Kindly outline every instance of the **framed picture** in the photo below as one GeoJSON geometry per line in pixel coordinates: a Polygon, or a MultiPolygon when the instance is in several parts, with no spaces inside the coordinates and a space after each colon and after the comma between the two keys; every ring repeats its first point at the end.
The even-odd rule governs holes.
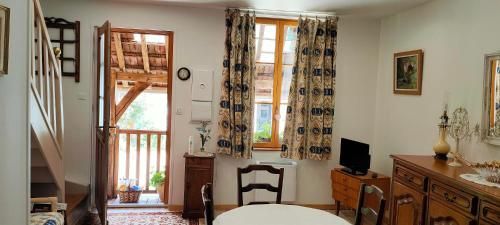
{"type": "Polygon", "coordinates": [[[393,92],[396,94],[417,95],[421,95],[422,89],[422,82],[423,60],[423,52],[420,48],[419,50],[409,51],[397,53],[394,54],[394,64],[393,87],[393,92]]]}
{"type": "Polygon", "coordinates": [[[9,43],[9,27],[10,19],[9,21],[10,13],[10,9],[6,7],[0,5],[0,75],[7,74],[8,72],[8,65],[9,43]]]}

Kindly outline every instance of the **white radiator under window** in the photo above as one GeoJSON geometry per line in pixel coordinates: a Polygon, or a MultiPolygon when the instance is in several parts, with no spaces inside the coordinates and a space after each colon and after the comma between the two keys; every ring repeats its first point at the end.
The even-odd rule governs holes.
{"type": "MultiPolygon", "coordinates": [[[[257,161],[256,164],[261,165],[270,165],[276,168],[284,168],[283,188],[282,195],[282,202],[293,203],[296,199],[296,190],[297,182],[296,184],[297,172],[297,162],[291,161],[257,161]]],[[[266,171],[258,171],[255,175],[255,183],[268,183],[274,186],[278,187],[278,175],[271,174],[266,171]]],[[[266,190],[255,190],[255,201],[268,201],[273,202],[276,198],[276,193],[270,192],[266,190]]]]}

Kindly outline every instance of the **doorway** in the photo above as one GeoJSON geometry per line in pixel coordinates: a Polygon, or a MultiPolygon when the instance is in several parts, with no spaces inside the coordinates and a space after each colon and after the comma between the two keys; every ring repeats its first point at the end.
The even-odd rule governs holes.
{"type": "Polygon", "coordinates": [[[111,28],[111,106],[115,106],[111,111],[111,125],[116,127],[112,135],[113,142],[110,146],[108,202],[108,207],[152,207],[165,206],[168,202],[169,164],[170,148],[171,89],[172,32],[162,31],[116,28],[111,28]],[[165,177],[162,185],[150,185],[153,177],[157,178],[158,176],[165,177]],[[129,192],[136,187],[141,191],[139,199],[131,198],[129,192]]]}
{"type": "Polygon", "coordinates": [[[107,23],[98,29],[97,46],[97,64],[95,112],[97,133],[96,164],[96,204],[102,221],[106,220],[106,209],[112,207],[167,207],[169,196],[169,190],[170,148],[171,138],[172,66],[173,32],[169,31],[117,28],[111,28],[111,24],[107,23]],[[161,176],[163,180],[162,185],[151,185],[151,178],[161,176]]]}

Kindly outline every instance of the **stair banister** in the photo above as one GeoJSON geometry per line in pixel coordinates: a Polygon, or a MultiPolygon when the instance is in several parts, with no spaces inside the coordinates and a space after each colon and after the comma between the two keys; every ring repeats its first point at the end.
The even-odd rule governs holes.
{"type": "Polygon", "coordinates": [[[64,165],[63,161],[64,123],[61,63],[59,59],[60,48],[53,48],[39,0],[32,0],[33,4],[33,20],[31,61],[32,59],[30,79],[31,93],[31,105],[32,115],[30,120],[31,126],[35,134],[41,143],[40,150],[46,161],[57,186],[58,186],[61,200],[64,199],[64,165]]]}

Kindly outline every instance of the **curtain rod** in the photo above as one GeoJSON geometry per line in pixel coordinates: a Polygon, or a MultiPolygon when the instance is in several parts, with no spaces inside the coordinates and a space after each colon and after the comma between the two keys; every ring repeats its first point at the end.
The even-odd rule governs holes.
{"type": "Polygon", "coordinates": [[[263,9],[241,8],[228,8],[231,9],[239,9],[240,11],[253,12],[259,17],[266,17],[293,18],[298,18],[299,16],[312,17],[321,17],[321,18],[330,16],[334,16],[337,14],[333,12],[324,12],[302,11],[296,11],[274,10],[263,9]]]}

